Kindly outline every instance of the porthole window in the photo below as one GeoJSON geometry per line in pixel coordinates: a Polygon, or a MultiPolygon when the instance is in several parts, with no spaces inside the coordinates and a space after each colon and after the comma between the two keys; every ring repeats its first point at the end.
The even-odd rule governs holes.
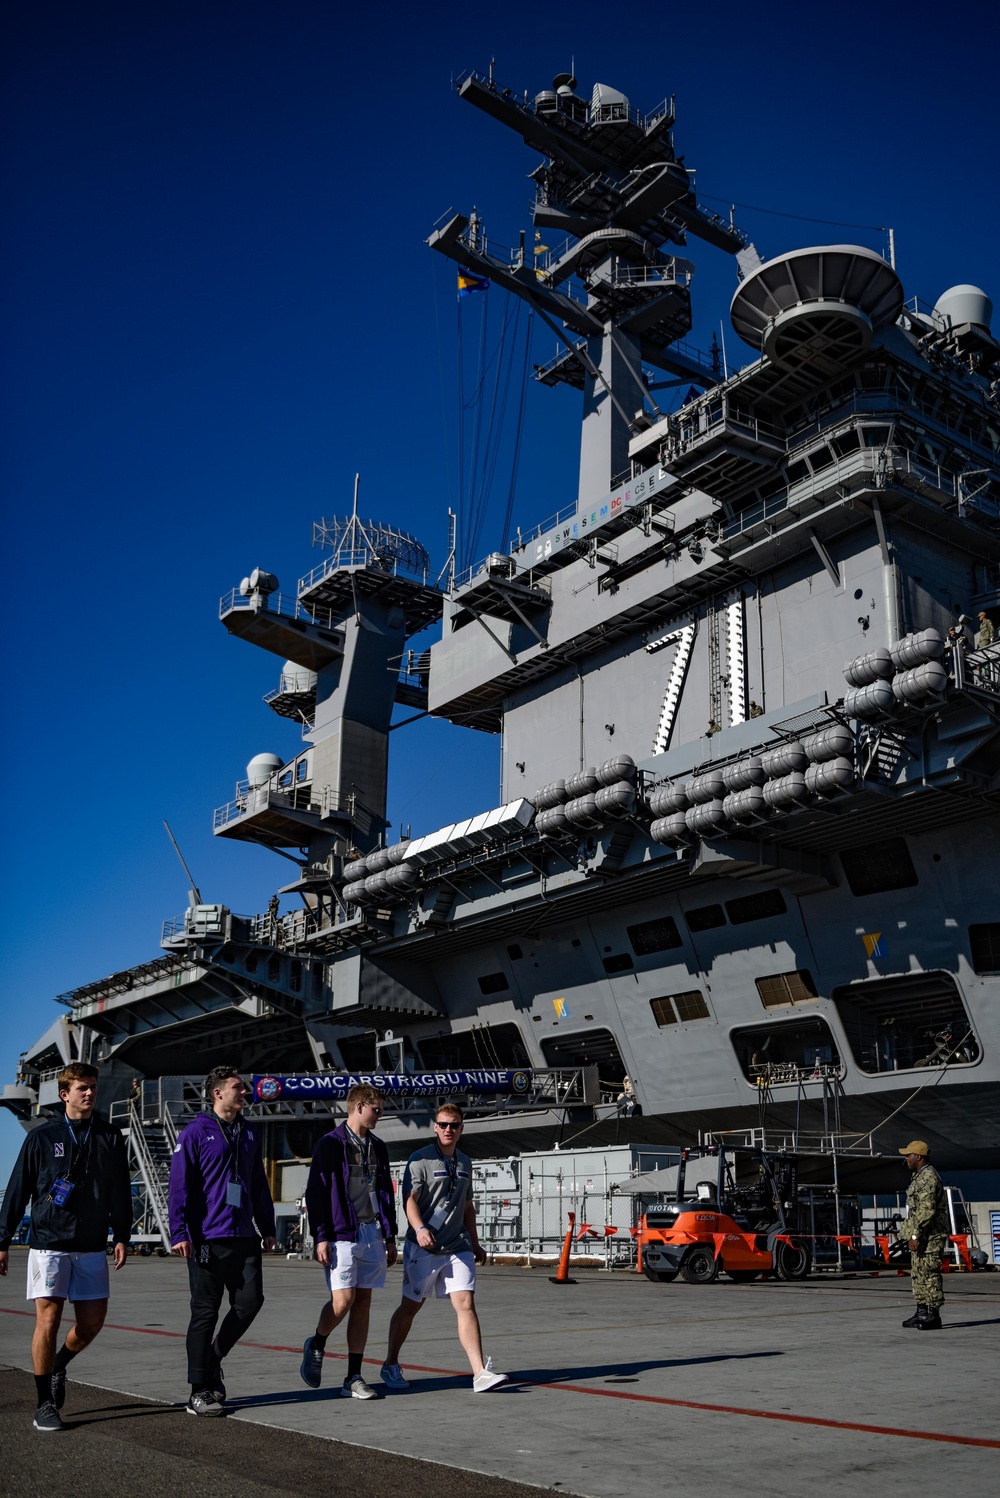
{"type": "Polygon", "coordinates": [[[768,1009],[776,1008],[814,1001],[818,997],[815,985],[810,972],[804,969],[758,977],[755,982],[763,1006],[768,1009]]]}
{"type": "Polygon", "coordinates": [[[687,1022],[710,1017],[710,1012],[704,996],[700,990],[688,990],[673,995],[656,998],[650,1001],[650,1007],[657,1025],[661,1028],[679,1022],[687,1022]]]}
{"type": "Polygon", "coordinates": [[[492,994],[509,990],[509,982],[504,972],[497,972],[479,977],[477,981],[481,991],[485,995],[492,994]]]}
{"type": "Polygon", "coordinates": [[[771,889],[725,902],[729,919],[734,925],[746,923],[786,913],[787,908],[784,897],[779,889],[771,889]]]}
{"type": "Polygon", "coordinates": [[[683,941],[675,921],[669,916],[663,916],[655,919],[626,927],[628,938],[636,955],[643,956],[682,946],[683,941]]]}

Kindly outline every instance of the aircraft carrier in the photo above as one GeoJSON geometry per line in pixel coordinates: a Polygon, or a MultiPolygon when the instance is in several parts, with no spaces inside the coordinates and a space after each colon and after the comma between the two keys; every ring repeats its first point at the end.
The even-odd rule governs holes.
{"type": "Polygon", "coordinates": [[[534,159],[533,236],[504,248],[474,212],[440,221],[428,245],[455,264],[462,290],[523,303],[554,335],[557,351],[535,377],[580,392],[579,484],[559,513],[509,534],[479,563],[436,571],[418,539],[353,509],[313,526],[324,559],[290,588],[241,557],[219,608],[225,630],[277,658],[268,709],[302,730],[296,755],[255,754],[233,796],[214,812],[214,834],[274,849],[284,882],[266,912],[247,917],[200,897],[164,926],[161,956],[59,996],[64,1012],[24,1054],[0,1101],[30,1127],[55,1099],[55,1073],[75,1055],[100,1062],[108,1100],[124,1108],[138,1078],[133,1146],[156,1169],[166,1114],[200,1106],[190,1080],[225,1059],[256,1075],[273,1158],[306,1158],[330,1119],[321,1080],[373,1073],[414,1092],[383,1125],[394,1154],[405,1154],[436,1089],[470,1093],[469,1146],[481,1156],[547,1146],[560,1136],[670,1144],[716,1130],[757,1129],[869,1155],[922,1136],[942,1167],[994,1168],[1000,1139],[1000,930],[995,897],[1000,838],[1000,354],[988,296],[976,286],[904,289],[890,259],[858,244],[815,245],[764,261],[735,223],[706,209],[674,144],[674,101],[642,114],[620,90],[598,83],[587,97],[565,73],[532,98],[489,75],[459,79],[458,96],[522,139],[534,159]],[[387,767],[397,706],[502,738],[501,803],[471,818],[394,840],[386,814],[387,767]],[[691,348],[693,244],[732,255],[731,325],[742,353],[691,348]]]}

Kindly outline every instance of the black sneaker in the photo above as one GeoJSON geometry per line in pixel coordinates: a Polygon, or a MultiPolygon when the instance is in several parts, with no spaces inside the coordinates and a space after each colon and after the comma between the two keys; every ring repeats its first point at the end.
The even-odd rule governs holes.
{"type": "Polygon", "coordinates": [[[41,1432],[46,1433],[65,1430],[65,1426],[54,1403],[49,1401],[42,1404],[36,1411],[33,1421],[34,1428],[41,1432]]]}
{"type": "Polygon", "coordinates": [[[67,1373],[65,1369],[56,1369],[51,1376],[51,1382],[52,1402],[58,1412],[64,1405],[66,1393],[67,1373]]]}
{"type": "Polygon", "coordinates": [[[202,1418],[222,1417],[226,1415],[226,1411],[222,1404],[215,1399],[211,1391],[206,1390],[191,1395],[186,1407],[188,1413],[202,1418]]]}
{"type": "Polygon", "coordinates": [[[303,1348],[303,1356],[300,1368],[300,1377],[310,1388],[317,1389],[321,1386],[324,1352],[315,1345],[314,1338],[310,1336],[305,1341],[303,1348]]]}

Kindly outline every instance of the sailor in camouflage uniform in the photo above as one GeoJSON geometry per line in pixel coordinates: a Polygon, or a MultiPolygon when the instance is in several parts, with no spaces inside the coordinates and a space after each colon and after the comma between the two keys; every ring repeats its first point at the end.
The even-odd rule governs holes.
{"type": "Polygon", "coordinates": [[[904,1226],[911,1255],[911,1286],[917,1304],[915,1314],[903,1322],[903,1326],[923,1330],[941,1329],[940,1309],[944,1302],[941,1267],[949,1231],[944,1187],[937,1172],[928,1162],[929,1147],[924,1141],[912,1141],[899,1151],[913,1175],[907,1194],[908,1215],[904,1226]]]}

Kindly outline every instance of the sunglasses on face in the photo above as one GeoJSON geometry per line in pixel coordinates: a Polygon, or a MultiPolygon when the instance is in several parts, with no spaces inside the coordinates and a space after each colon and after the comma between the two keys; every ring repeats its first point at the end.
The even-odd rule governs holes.
{"type": "Polygon", "coordinates": [[[454,1131],[462,1128],[462,1122],[439,1122],[435,1121],[435,1127],[442,1130],[449,1130],[454,1131]]]}

